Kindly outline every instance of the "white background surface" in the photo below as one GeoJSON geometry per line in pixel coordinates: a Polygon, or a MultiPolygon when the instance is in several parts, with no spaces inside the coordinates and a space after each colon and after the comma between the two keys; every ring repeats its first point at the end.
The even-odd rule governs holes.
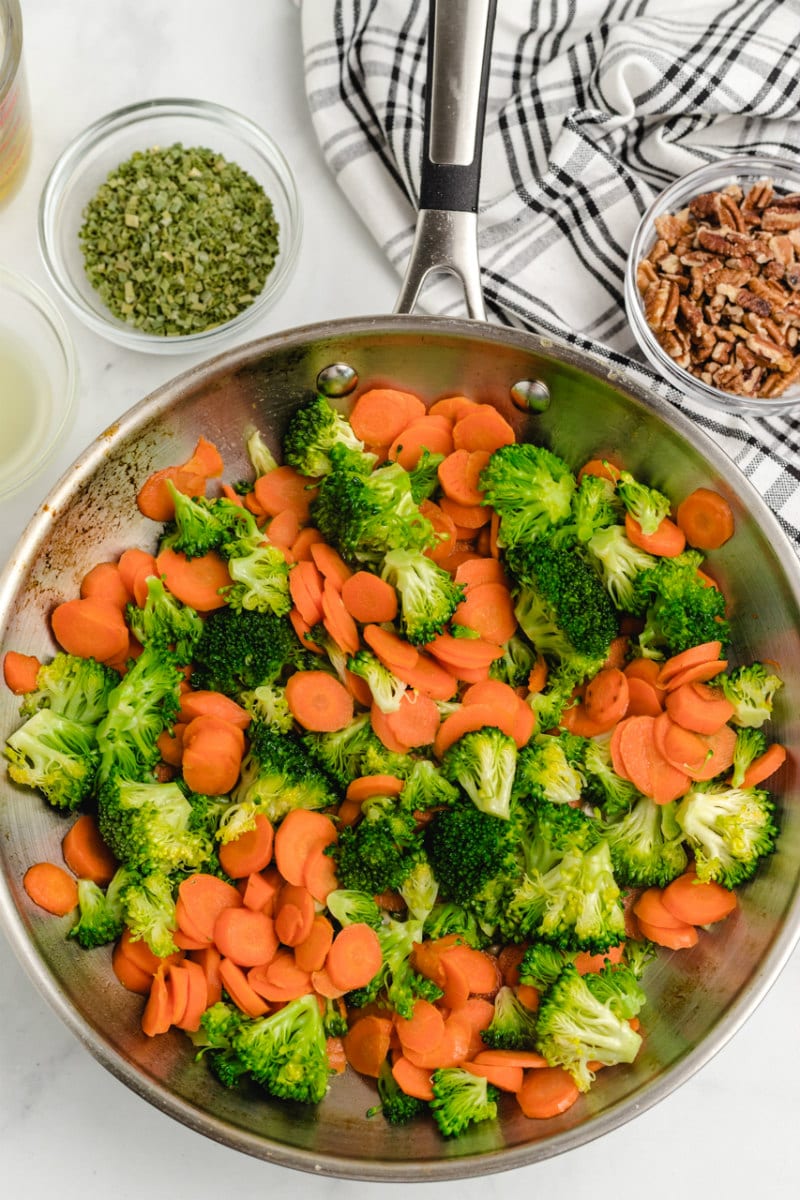
{"type": "MultiPolygon", "coordinates": [[[[236,108],[267,128],[283,148],[302,184],[306,229],[297,271],[280,303],[247,336],[332,318],[392,310],[398,283],[328,175],[308,117],[303,85],[298,11],[291,0],[170,0],[23,0],[26,68],[33,109],[34,155],[23,188],[0,213],[0,263],[23,272],[51,292],[36,245],[36,211],[41,187],[57,153],[82,128],[107,111],[142,99],[166,95],[205,98],[236,108]]],[[[377,1196],[383,1185],[309,1176],[258,1161],[203,1138],[155,1111],[97,1064],[44,1003],[0,935],[0,1165],[2,1194],[38,1200],[53,1191],[62,1200],[91,1200],[95,1197],[207,1200],[233,1192],[243,1200],[259,1197],[359,1198],[377,1196]]],[[[470,1200],[501,1187],[507,1198],[561,1196],[576,1200],[670,1200],[675,1196],[725,1196],[727,1200],[794,1197],[800,1189],[800,954],[797,950],[777,982],[743,1030],[683,1089],[620,1130],[556,1159],[486,1179],[415,1185],[414,1192],[470,1200]]],[[[73,430],[45,471],[18,496],[0,503],[0,562],[7,560],[25,525],[51,486],[88,443],[129,406],[198,360],[148,357],[123,351],[89,333],[66,315],[76,343],[81,375],[78,416],[73,430]]]]}

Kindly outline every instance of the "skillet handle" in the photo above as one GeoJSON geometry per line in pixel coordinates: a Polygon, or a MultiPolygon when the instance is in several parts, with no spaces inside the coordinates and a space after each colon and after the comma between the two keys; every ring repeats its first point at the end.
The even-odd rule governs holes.
{"type": "Polygon", "coordinates": [[[477,247],[477,221],[481,163],[492,38],[497,0],[474,0],[455,4],[450,0],[431,0],[428,41],[428,68],[420,200],[415,236],[395,312],[410,313],[429,274],[441,271],[457,276],[463,285],[469,317],[486,320],[477,247]]]}

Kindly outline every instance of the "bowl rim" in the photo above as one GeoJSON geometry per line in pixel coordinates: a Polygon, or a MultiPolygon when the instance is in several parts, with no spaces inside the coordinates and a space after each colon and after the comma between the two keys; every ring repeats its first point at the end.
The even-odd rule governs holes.
{"type": "Polygon", "coordinates": [[[52,392],[54,411],[47,428],[47,437],[43,451],[34,459],[28,458],[22,472],[4,482],[0,480],[0,502],[13,496],[34,480],[49,462],[74,417],[76,406],[78,375],[78,362],[74,342],[62,313],[43,289],[26,275],[0,264],[0,287],[24,298],[44,320],[51,330],[62,356],[66,374],[63,388],[52,392]]]}
{"type": "Polygon", "coordinates": [[[262,126],[233,108],[210,101],[183,97],[157,97],[122,106],[94,120],[67,143],[53,164],[43,186],[37,212],[37,231],[40,255],[55,287],[73,312],[96,333],[128,349],[169,354],[185,354],[214,348],[254,322],[284,291],[298,257],[303,227],[303,208],[295,174],[282,148],[262,126]],[[54,222],[64,188],[78,176],[85,153],[103,145],[119,132],[142,125],[159,117],[181,117],[223,128],[240,137],[271,168],[284,199],[288,215],[281,223],[281,233],[286,235],[264,287],[252,303],[230,320],[192,334],[170,335],[147,334],[115,318],[110,311],[102,316],[80,296],[64,276],[57,247],[60,236],[54,222]]]}
{"type": "Polygon", "coordinates": [[[714,388],[676,363],[658,344],[644,316],[642,301],[636,281],[636,274],[652,232],[654,217],[686,206],[680,202],[702,193],[712,181],[718,181],[721,188],[744,178],[757,179],[779,174],[795,177],[800,191],[800,164],[778,156],[741,153],[705,163],[675,179],[658,193],[643,213],[635,229],[626,261],[624,281],[624,301],[629,324],[640,348],[652,366],[689,399],[709,406],[719,411],[741,416],[773,415],[790,412],[800,407],[800,394],[792,397],[748,398],[714,388]]]}

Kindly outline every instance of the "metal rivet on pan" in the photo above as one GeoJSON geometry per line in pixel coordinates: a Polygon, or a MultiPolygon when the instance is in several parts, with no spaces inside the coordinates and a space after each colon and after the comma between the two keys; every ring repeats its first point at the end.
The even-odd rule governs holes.
{"type": "Polygon", "coordinates": [[[320,393],[329,398],[333,398],[347,395],[357,386],[358,378],[356,371],[346,363],[333,363],[320,371],[317,377],[317,387],[320,393]]]}
{"type": "Polygon", "coordinates": [[[522,380],[513,385],[510,390],[512,400],[516,407],[525,412],[545,412],[549,406],[551,397],[547,385],[539,380],[522,380]]]}

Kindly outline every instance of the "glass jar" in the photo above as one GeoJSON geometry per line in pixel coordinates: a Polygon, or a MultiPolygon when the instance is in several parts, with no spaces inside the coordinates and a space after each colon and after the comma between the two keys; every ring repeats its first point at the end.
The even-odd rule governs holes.
{"type": "Polygon", "coordinates": [[[22,21],[19,0],[0,0],[0,206],[9,199],[21,182],[30,156],[30,111],[22,61],[22,21]]]}

